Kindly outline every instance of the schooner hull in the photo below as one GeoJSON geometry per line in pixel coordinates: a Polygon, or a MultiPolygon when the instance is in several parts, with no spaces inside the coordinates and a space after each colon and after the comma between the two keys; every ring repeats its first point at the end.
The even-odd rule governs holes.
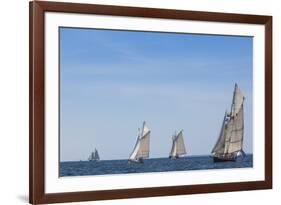
{"type": "Polygon", "coordinates": [[[169,156],[170,159],[178,159],[180,157],[178,156],[169,156]]]}
{"type": "Polygon", "coordinates": [[[235,162],[236,160],[236,156],[227,156],[229,157],[223,156],[214,156],[213,159],[214,162],[229,162],[230,161],[235,162]]]}

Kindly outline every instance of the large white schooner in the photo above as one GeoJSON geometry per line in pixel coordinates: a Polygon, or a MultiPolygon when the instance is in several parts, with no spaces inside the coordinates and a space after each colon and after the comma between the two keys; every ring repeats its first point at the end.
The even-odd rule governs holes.
{"type": "Polygon", "coordinates": [[[145,120],[143,123],[142,129],[138,134],[137,141],[131,154],[128,161],[144,163],[143,162],[143,161],[145,158],[149,158],[150,144],[150,131],[146,124],[145,120]]]}
{"type": "Polygon", "coordinates": [[[169,156],[169,158],[174,159],[178,158],[183,155],[185,155],[187,153],[186,150],[183,137],[183,130],[181,130],[178,134],[176,133],[173,135],[172,140],[172,146],[169,156]]]}
{"type": "Polygon", "coordinates": [[[245,155],[245,154],[242,148],[243,147],[244,127],[244,111],[243,106],[245,97],[244,97],[237,84],[235,84],[231,109],[230,113],[225,112],[225,114],[220,132],[219,137],[212,151],[212,155],[215,163],[216,162],[231,161],[235,161],[239,155],[245,155]]]}

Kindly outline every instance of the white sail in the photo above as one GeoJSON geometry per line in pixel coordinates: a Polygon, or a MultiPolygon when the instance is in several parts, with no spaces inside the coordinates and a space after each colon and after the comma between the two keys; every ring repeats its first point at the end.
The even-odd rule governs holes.
{"type": "Polygon", "coordinates": [[[175,142],[176,135],[175,134],[172,138],[172,146],[169,157],[175,157],[176,155],[176,146],[177,146],[175,142]]]}
{"type": "Polygon", "coordinates": [[[244,100],[244,96],[243,95],[238,87],[237,83],[236,85],[235,83],[235,88],[234,90],[232,103],[231,110],[231,116],[236,116],[239,111],[242,105],[244,100]]]}
{"type": "Polygon", "coordinates": [[[183,131],[181,130],[177,136],[176,142],[177,154],[180,155],[186,154],[186,150],[183,137],[183,131]]]}
{"type": "Polygon", "coordinates": [[[178,134],[173,136],[173,140],[172,147],[170,154],[170,157],[173,158],[180,156],[178,155],[182,155],[186,154],[186,150],[183,137],[183,130],[181,130],[178,134]]]}
{"type": "Polygon", "coordinates": [[[231,108],[231,112],[229,115],[225,114],[225,115],[220,133],[219,137],[215,146],[212,151],[213,154],[218,155],[232,154],[236,154],[244,150],[242,150],[244,131],[244,108],[243,110],[244,97],[237,85],[236,83],[235,86],[232,103],[231,108]]]}
{"type": "Polygon", "coordinates": [[[219,137],[212,151],[213,155],[214,153],[218,153],[220,154],[224,153],[225,143],[225,127],[227,115],[227,112],[225,112],[225,115],[223,120],[222,125],[220,132],[219,137]]]}
{"type": "Polygon", "coordinates": [[[227,144],[228,145],[227,148],[226,153],[231,153],[238,152],[242,150],[243,139],[244,131],[244,123],[243,104],[236,116],[234,116],[232,125],[231,130],[231,136],[227,144]]]}
{"type": "Polygon", "coordinates": [[[148,158],[149,156],[150,138],[150,131],[145,122],[144,121],[141,133],[138,136],[137,141],[133,150],[133,151],[128,159],[136,161],[142,158],[148,158]]]}

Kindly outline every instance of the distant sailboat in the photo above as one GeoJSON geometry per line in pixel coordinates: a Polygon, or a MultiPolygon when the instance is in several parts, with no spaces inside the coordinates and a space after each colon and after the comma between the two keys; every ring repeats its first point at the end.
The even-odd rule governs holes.
{"type": "Polygon", "coordinates": [[[129,158],[129,161],[137,162],[141,162],[142,163],[144,159],[149,157],[150,135],[150,131],[146,124],[145,120],[143,123],[143,126],[141,132],[138,134],[137,141],[131,154],[129,158]]]}
{"type": "Polygon", "coordinates": [[[182,130],[177,134],[175,133],[172,138],[172,147],[170,153],[169,158],[174,159],[178,158],[182,155],[185,155],[186,154],[186,150],[183,137],[183,130],[182,130]]]}
{"type": "Polygon", "coordinates": [[[88,159],[90,161],[99,161],[100,159],[97,149],[95,149],[95,151],[91,153],[88,159]]]}
{"type": "Polygon", "coordinates": [[[242,154],[242,155],[246,155],[245,154],[242,148],[243,144],[244,130],[244,115],[243,106],[245,98],[236,84],[235,85],[231,109],[230,113],[225,112],[225,114],[220,132],[219,137],[212,151],[214,162],[232,161],[236,161],[237,157],[242,154]]]}

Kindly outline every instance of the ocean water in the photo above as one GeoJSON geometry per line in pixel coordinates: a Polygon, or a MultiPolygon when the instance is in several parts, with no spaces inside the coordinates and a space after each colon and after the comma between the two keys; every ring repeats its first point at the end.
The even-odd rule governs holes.
{"type": "Polygon", "coordinates": [[[60,162],[60,177],[67,176],[74,176],[97,175],[115,174],[138,173],[156,172],[179,171],[196,170],[219,169],[238,168],[253,167],[253,158],[252,154],[247,154],[244,158],[240,158],[235,162],[224,162],[214,163],[212,158],[209,156],[191,156],[180,158],[173,160],[166,158],[153,158],[144,160],[144,163],[128,163],[128,160],[102,160],[97,162],[83,161],[64,162],[60,162]]]}

